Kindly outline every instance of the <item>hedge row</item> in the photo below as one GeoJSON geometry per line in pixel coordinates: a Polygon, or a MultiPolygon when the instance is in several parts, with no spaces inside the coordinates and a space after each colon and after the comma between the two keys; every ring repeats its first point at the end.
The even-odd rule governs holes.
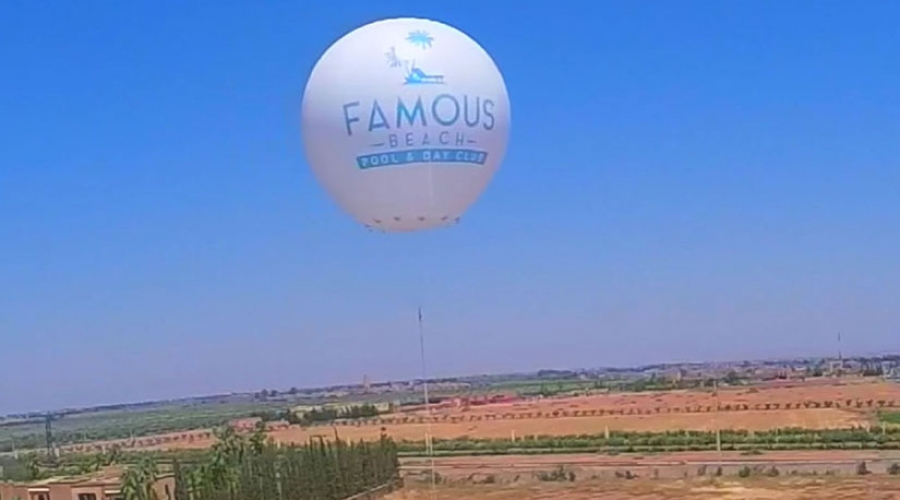
{"type": "MultiPolygon", "coordinates": [[[[688,432],[646,433],[611,432],[608,437],[604,434],[555,437],[549,436],[530,436],[513,441],[509,439],[478,439],[462,438],[445,440],[433,439],[433,448],[436,453],[464,454],[469,453],[516,453],[605,452],[640,453],[717,450],[717,437],[715,432],[687,431],[688,432]]],[[[867,429],[850,429],[822,430],[786,429],[755,433],[744,431],[722,431],[719,438],[721,449],[730,451],[867,449],[900,450],[900,428],[867,429]]],[[[426,452],[424,441],[403,441],[398,444],[400,452],[406,454],[418,454],[426,452]]]]}

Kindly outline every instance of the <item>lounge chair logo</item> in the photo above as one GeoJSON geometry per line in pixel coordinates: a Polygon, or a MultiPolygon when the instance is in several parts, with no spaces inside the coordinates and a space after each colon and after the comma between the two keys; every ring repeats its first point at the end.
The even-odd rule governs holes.
{"type": "MultiPolygon", "coordinates": [[[[398,55],[396,46],[391,46],[386,55],[388,66],[395,69],[403,69],[405,76],[403,83],[405,85],[417,85],[440,84],[444,84],[444,76],[440,74],[433,74],[429,73],[417,65],[415,58],[405,58],[398,55]]],[[[430,49],[434,40],[430,34],[421,30],[409,32],[405,39],[406,43],[414,50],[426,51],[430,49]]]]}

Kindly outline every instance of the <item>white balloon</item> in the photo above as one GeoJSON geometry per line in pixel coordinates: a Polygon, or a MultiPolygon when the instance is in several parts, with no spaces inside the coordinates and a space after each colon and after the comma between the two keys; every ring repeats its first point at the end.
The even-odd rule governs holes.
{"type": "Polygon", "coordinates": [[[317,178],[337,204],[364,225],[385,231],[416,231],[455,223],[480,196],[504,159],[509,133],[509,101],[503,78],[492,59],[479,44],[458,29],[429,19],[399,18],[374,22],[348,33],[328,48],[314,67],[305,88],[302,107],[302,133],[307,159],[317,178]]]}

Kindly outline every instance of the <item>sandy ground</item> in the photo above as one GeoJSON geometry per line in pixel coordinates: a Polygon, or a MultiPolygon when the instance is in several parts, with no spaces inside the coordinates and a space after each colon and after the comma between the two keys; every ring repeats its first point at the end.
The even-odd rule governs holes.
{"type": "MultiPolygon", "coordinates": [[[[720,428],[759,430],[789,427],[798,427],[816,429],[847,427],[865,424],[869,419],[863,414],[833,409],[804,410],[734,412],[730,414],[620,415],[600,417],[569,417],[492,420],[452,423],[438,422],[430,425],[430,434],[438,438],[507,438],[534,435],[558,435],[602,434],[606,429],[617,431],[713,430],[720,428]]],[[[336,428],[342,438],[357,439],[370,439],[377,438],[382,429],[390,436],[398,440],[422,440],[429,428],[428,424],[390,424],[356,427],[350,426],[301,428],[293,427],[272,432],[272,437],[281,442],[304,441],[315,435],[333,435],[336,428]]]]}
{"type": "Polygon", "coordinates": [[[755,478],[743,480],[718,480],[706,479],[674,480],[601,480],[570,483],[550,483],[519,485],[494,485],[438,486],[432,495],[430,488],[423,486],[411,486],[389,495],[385,500],[595,500],[845,500],[853,499],[868,500],[891,500],[900,499],[900,478],[870,476],[863,478],[755,478]]]}

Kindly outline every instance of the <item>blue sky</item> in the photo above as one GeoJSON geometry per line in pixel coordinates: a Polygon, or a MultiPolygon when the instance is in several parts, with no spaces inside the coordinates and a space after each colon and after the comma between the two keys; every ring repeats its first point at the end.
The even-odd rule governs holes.
{"type": "Polygon", "coordinates": [[[836,332],[844,332],[844,351],[867,353],[896,349],[900,331],[900,58],[900,4],[893,2],[583,2],[545,1],[512,8],[509,2],[332,1],[324,2],[4,2],[0,8],[0,362],[0,412],[243,390],[419,376],[415,306],[425,304],[431,373],[438,375],[686,360],[829,354],[836,351],[836,332]],[[512,105],[512,133],[506,163],[460,226],[445,231],[391,236],[365,232],[328,200],[306,166],[299,133],[299,106],[305,80],[320,53],[346,31],[370,21],[400,15],[431,17],[467,31],[491,53],[506,78],[512,105]]]}

